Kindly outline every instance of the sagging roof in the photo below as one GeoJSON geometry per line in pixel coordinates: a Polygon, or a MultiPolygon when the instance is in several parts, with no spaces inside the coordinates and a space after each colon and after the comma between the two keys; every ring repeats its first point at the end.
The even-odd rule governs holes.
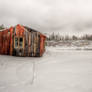
{"type": "Polygon", "coordinates": [[[28,26],[23,26],[24,28],[31,32],[33,31],[34,32],[38,32],[45,37],[47,37],[45,35],[38,31],[34,29],[27,27],[28,26]]]}
{"type": "Polygon", "coordinates": [[[24,28],[31,32],[31,31],[36,32],[37,32],[37,31],[33,29],[26,26],[23,26],[24,28]]]}

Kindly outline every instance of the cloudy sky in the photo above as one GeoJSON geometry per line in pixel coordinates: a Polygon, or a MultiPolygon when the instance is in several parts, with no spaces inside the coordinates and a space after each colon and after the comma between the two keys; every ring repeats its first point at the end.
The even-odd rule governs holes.
{"type": "Polygon", "coordinates": [[[26,25],[42,32],[55,32],[66,33],[70,34],[75,33],[81,34],[82,33],[92,33],[92,0],[0,0],[0,24],[4,24],[5,26],[9,26],[19,24],[26,25]]]}

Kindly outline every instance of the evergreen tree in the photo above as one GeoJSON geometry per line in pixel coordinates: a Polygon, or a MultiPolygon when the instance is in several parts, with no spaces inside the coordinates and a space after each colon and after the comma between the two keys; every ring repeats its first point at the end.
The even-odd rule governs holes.
{"type": "Polygon", "coordinates": [[[1,25],[0,26],[0,30],[4,29],[5,28],[3,24],[1,25]]]}

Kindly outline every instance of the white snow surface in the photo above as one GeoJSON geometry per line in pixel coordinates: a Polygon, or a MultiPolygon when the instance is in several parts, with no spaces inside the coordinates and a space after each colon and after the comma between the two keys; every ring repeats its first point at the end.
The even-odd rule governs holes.
{"type": "Polygon", "coordinates": [[[47,47],[45,54],[44,53],[43,57],[36,58],[30,57],[20,57],[4,56],[0,55],[0,92],[92,92],[92,51],[82,50],[62,50],[57,47],[53,48],[54,47],[47,47]]]}

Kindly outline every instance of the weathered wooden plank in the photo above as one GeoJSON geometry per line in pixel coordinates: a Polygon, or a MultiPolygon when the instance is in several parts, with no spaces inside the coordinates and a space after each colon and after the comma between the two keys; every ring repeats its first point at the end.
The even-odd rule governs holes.
{"type": "Polygon", "coordinates": [[[33,56],[33,52],[34,48],[33,46],[34,40],[34,35],[32,31],[31,34],[31,56],[33,56]]]}
{"type": "Polygon", "coordinates": [[[3,43],[2,40],[2,32],[0,32],[0,54],[2,54],[3,43]]]}
{"type": "Polygon", "coordinates": [[[12,40],[13,32],[13,27],[12,27],[8,30],[10,30],[10,55],[13,55],[13,45],[12,47],[13,43],[13,38],[12,40]]]}
{"type": "Polygon", "coordinates": [[[40,33],[36,32],[36,56],[39,56],[39,34],[40,33]]]}
{"type": "Polygon", "coordinates": [[[31,32],[29,32],[29,40],[28,44],[29,42],[28,51],[28,56],[31,56],[31,32]]]}
{"type": "Polygon", "coordinates": [[[36,33],[34,31],[34,57],[36,54],[36,33]]]}
{"type": "Polygon", "coordinates": [[[36,52],[36,56],[39,56],[40,52],[40,41],[39,32],[37,32],[37,47],[36,52]]]}

